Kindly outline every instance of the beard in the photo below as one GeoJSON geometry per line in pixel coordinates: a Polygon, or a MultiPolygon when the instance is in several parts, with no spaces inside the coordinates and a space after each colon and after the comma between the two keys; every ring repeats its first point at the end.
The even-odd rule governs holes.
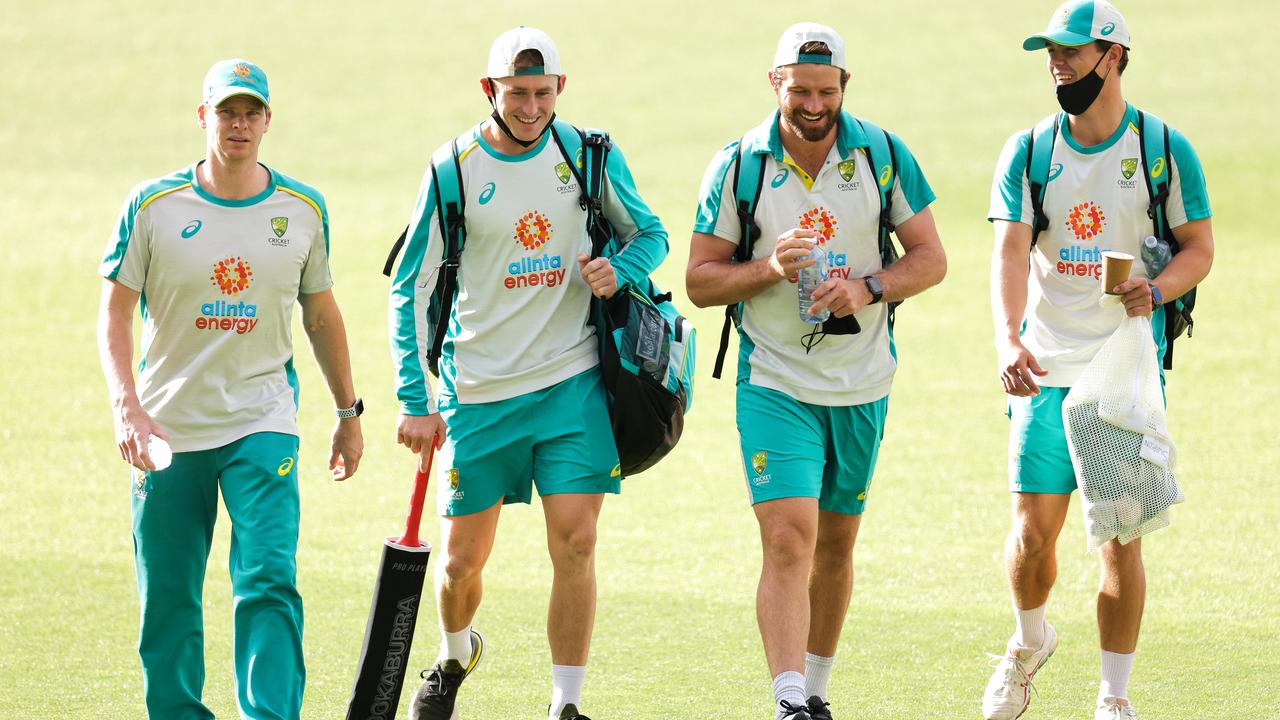
{"type": "Polygon", "coordinates": [[[825,139],[835,126],[839,117],[839,108],[824,112],[823,117],[816,126],[810,121],[806,121],[799,116],[800,110],[783,107],[781,111],[783,119],[792,130],[806,141],[811,142],[817,142],[825,139]]]}

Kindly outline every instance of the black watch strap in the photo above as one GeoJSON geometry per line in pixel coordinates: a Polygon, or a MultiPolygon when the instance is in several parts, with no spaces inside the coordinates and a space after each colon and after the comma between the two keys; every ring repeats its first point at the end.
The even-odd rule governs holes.
{"type": "Polygon", "coordinates": [[[881,303],[883,296],[883,286],[879,279],[872,275],[862,278],[866,286],[872,297],[870,304],[881,303]]]}

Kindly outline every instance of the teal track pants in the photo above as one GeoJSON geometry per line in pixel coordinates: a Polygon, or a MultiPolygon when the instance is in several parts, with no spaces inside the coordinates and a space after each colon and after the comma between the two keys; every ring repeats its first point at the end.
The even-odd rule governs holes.
{"type": "Polygon", "coordinates": [[[232,524],[229,565],[234,601],[234,658],[237,703],[242,717],[253,720],[294,720],[299,718],[305,678],[302,648],[303,608],[296,586],[296,555],[299,521],[299,500],[296,469],[298,438],[288,434],[256,433],[216,449],[175,454],[167,470],[136,475],[132,504],[133,536],[141,615],[139,646],[149,720],[205,720],[215,717],[201,700],[204,681],[202,592],[220,489],[232,524]]]}

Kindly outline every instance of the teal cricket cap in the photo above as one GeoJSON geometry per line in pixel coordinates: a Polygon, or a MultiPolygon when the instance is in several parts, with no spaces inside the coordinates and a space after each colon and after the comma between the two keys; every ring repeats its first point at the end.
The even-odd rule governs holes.
{"type": "Polygon", "coordinates": [[[256,98],[269,108],[270,100],[267,77],[260,67],[246,60],[237,58],[219,61],[210,68],[205,77],[203,84],[203,97],[206,104],[216,107],[228,98],[238,95],[246,95],[256,98]]]}
{"type": "Polygon", "coordinates": [[[1130,48],[1130,34],[1125,20],[1118,9],[1105,0],[1069,0],[1058,7],[1052,15],[1047,28],[1043,32],[1029,36],[1023,43],[1024,50],[1033,51],[1045,48],[1049,42],[1067,46],[1081,46],[1099,39],[1118,44],[1126,48],[1130,48]]]}

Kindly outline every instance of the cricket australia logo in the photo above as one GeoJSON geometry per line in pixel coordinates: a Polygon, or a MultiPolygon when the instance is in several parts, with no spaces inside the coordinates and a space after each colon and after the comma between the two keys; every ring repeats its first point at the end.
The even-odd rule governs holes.
{"type": "Polygon", "coordinates": [[[1121,160],[1121,170],[1123,177],[1127,180],[1132,178],[1136,171],[1137,167],[1137,158],[1126,158],[1121,160]]]}
{"type": "Polygon", "coordinates": [[[287,230],[289,224],[289,220],[287,217],[279,216],[270,219],[270,224],[273,231],[278,238],[283,236],[287,230]]]}
{"type": "Polygon", "coordinates": [[[856,172],[856,162],[854,158],[849,158],[839,163],[838,170],[843,180],[847,182],[852,180],[856,172]]]}
{"type": "Polygon", "coordinates": [[[751,465],[756,475],[751,481],[752,484],[758,486],[766,484],[771,480],[771,475],[764,474],[767,467],[767,451],[762,450],[754,454],[751,458],[751,465]]]}
{"type": "Polygon", "coordinates": [[[562,161],[556,165],[554,169],[557,177],[561,183],[567,185],[569,182],[571,176],[570,169],[567,163],[562,161]]]}
{"type": "Polygon", "coordinates": [[[450,468],[447,472],[447,477],[449,485],[452,490],[457,490],[459,485],[459,470],[456,468],[450,468]]]}

